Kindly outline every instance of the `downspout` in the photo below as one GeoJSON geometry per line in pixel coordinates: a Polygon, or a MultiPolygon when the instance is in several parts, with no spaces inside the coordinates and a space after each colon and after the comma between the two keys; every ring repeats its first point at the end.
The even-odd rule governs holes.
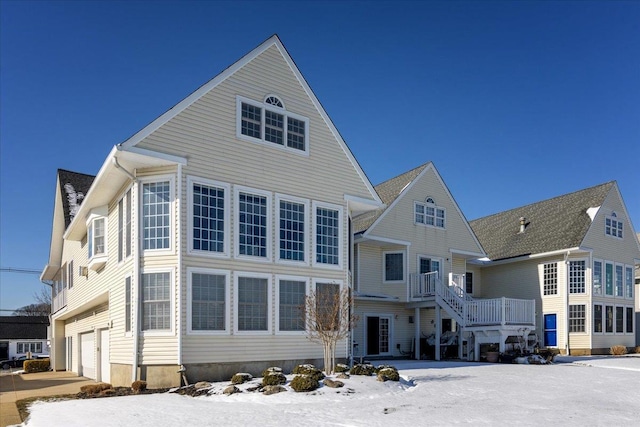
{"type": "Polygon", "coordinates": [[[41,283],[50,287],[51,289],[51,299],[50,312],[48,317],[49,319],[49,326],[47,336],[48,334],[49,348],[49,354],[52,359],[50,365],[53,371],[56,371],[55,367],[56,359],[56,355],[54,351],[54,346],[53,333],[54,329],[53,316],[53,291],[54,281],[48,280],[41,280],[41,283]]]}
{"type": "Polygon", "coordinates": [[[570,349],[569,342],[570,335],[569,328],[569,263],[570,265],[569,257],[571,252],[569,249],[565,254],[564,258],[565,268],[565,328],[566,332],[565,345],[565,351],[567,356],[569,356],[570,349]]]}
{"type": "MultiPolygon", "coordinates": [[[[177,309],[177,323],[178,353],[178,365],[180,365],[180,369],[183,370],[182,361],[182,357],[183,353],[182,348],[182,310],[181,305],[182,297],[182,259],[183,255],[182,246],[182,227],[183,221],[180,220],[182,212],[181,210],[182,184],[182,165],[178,163],[177,180],[176,184],[177,188],[176,206],[178,221],[177,234],[176,239],[178,262],[176,274],[177,299],[176,303],[177,309]]],[[[186,379],[186,372],[183,373],[186,379]]],[[[185,380],[186,385],[188,385],[185,380]]]]}

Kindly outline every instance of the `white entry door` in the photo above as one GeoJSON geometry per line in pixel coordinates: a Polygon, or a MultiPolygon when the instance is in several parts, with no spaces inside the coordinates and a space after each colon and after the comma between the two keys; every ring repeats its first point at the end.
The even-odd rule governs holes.
{"type": "Polygon", "coordinates": [[[99,349],[100,371],[100,376],[99,380],[106,383],[110,383],[110,373],[109,350],[109,329],[101,329],[100,332],[100,345],[99,349]]]}
{"type": "Polygon", "coordinates": [[[81,370],[79,374],[87,378],[96,379],[95,358],[95,334],[92,332],[88,333],[80,334],[80,343],[81,341],[80,352],[81,370]]]}

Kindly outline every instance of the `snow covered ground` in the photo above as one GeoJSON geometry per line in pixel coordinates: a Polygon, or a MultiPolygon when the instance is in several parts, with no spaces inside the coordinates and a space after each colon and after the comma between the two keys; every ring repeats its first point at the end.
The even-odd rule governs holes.
{"type": "MultiPolygon", "coordinates": [[[[640,424],[640,355],[623,356],[558,357],[553,365],[519,365],[455,362],[393,361],[403,379],[399,382],[377,382],[374,377],[351,376],[341,389],[322,388],[313,393],[297,393],[290,391],[267,396],[254,392],[245,392],[228,396],[220,394],[194,398],[170,393],[150,395],[79,400],[33,404],[29,421],[23,424],[28,427],[87,426],[225,426],[265,425],[270,426],[300,425],[309,426],[437,426],[458,424],[551,425],[591,426],[598,425],[632,426],[640,424]]],[[[213,389],[220,392],[230,383],[215,383],[213,389]]]]}

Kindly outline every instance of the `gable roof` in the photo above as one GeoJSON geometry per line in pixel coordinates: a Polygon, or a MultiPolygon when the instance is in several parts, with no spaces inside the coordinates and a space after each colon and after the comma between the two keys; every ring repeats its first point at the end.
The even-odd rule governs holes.
{"type": "Polygon", "coordinates": [[[65,225],[65,230],[72,221],[96,176],[74,172],[62,169],[58,169],[58,179],[60,187],[60,195],[61,193],[65,225]]]}
{"type": "Polygon", "coordinates": [[[48,316],[0,316],[0,339],[47,339],[47,327],[49,324],[49,320],[48,316]]]}
{"type": "MultiPolygon", "coordinates": [[[[366,187],[374,203],[365,203],[365,205],[376,206],[381,204],[379,197],[368,178],[356,159],[311,88],[284,46],[278,35],[274,34],[257,47],[220,73],[156,119],[125,141],[116,146],[120,149],[132,149],[141,141],[186,109],[205,95],[274,45],[282,56],[329,129],[366,187]]],[[[367,210],[372,209],[368,206],[367,210]]]]}
{"type": "Polygon", "coordinates": [[[352,224],[354,233],[360,233],[365,231],[371,227],[383,214],[412,182],[431,164],[429,162],[381,183],[373,187],[384,204],[383,207],[357,216],[353,219],[352,224]]]}
{"type": "Polygon", "coordinates": [[[513,209],[471,221],[470,225],[488,256],[492,261],[579,247],[584,239],[592,221],[586,210],[602,206],[609,192],[617,184],[613,181],[582,190],[513,209]],[[526,224],[524,233],[520,233],[520,217],[525,217],[526,224]]]}

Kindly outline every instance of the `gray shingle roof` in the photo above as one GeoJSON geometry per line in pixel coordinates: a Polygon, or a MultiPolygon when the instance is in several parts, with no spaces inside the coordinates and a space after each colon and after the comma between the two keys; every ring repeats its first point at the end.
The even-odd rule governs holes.
{"type": "Polygon", "coordinates": [[[65,229],[68,227],[89,189],[96,176],[79,173],[61,169],[58,169],[58,176],[61,188],[60,189],[62,199],[65,221],[65,229]]]}
{"type": "Polygon", "coordinates": [[[399,196],[402,192],[431,162],[428,162],[407,172],[390,179],[374,187],[385,206],[382,208],[356,216],[353,220],[352,224],[354,233],[360,233],[366,231],[385,211],[399,196]]]}
{"type": "Polygon", "coordinates": [[[607,183],[492,215],[471,221],[470,225],[488,256],[492,260],[507,259],[531,254],[535,254],[576,247],[580,246],[592,222],[587,212],[588,207],[601,207],[609,191],[617,184],[613,181],[607,183]],[[520,227],[519,217],[526,217],[526,228],[524,233],[519,233],[520,227]]]}
{"type": "Polygon", "coordinates": [[[49,318],[46,316],[0,316],[0,339],[47,339],[47,327],[49,324],[49,318]]]}

